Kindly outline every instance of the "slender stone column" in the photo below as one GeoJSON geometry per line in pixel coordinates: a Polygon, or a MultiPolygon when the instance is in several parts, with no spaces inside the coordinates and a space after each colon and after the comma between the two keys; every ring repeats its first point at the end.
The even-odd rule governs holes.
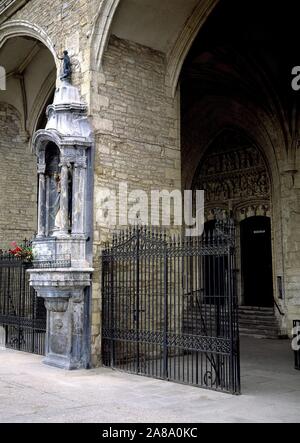
{"type": "Polygon", "coordinates": [[[45,215],[46,213],[45,219],[46,217],[45,224],[45,228],[46,236],[49,236],[49,179],[50,181],[49,176],[46,175],[45,178],[45,201],[46,199],[45,208],[45,215]]]}
{"type": "Polygon", "coordinates": [[[44,164],[39,164],[38,167],[39,181],[39,185],[38,208],[38,229],[37,238],[41,238],[45,236],[46,221],[46,192],[45,173],[45,169],[46,165],[44,164]]]}
{"type": "Polygon", "coordinates": [[[73,223],[72,230],[72,234],[77,235],[85,235],[84,228],[85,206],[86,177],[86,162],[85,158],[81,161],[75,163],[74,175],[73,198],[73,212],[72,217],[73,223]]]}
{"type": "Polygon", "coordinates": [[[69,226],[68,213],[68,206],[69,202],[68,197],[68,165],[63,163],[61,166],[61,188],[60,203],[61,221],[61,225],[60,234],[65,235],[69,234],[68,233],[69,226]]]}

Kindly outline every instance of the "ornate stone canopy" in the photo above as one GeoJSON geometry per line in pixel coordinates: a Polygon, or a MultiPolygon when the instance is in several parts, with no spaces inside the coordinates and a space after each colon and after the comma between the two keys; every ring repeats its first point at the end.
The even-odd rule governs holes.
{"type": "Polygon", "coordinates": [[[39,178],[38,217],[38,233],[33,245],[35,268],[31,270],[31,284],[37,291],[39,296],[44,298],[48,313],[47,346],[45,363],[68,369],[85,367],[84,339],[87,328],[85,313],[86,291],[90,286],[92,269],[87,256],[87,242],[89,235],[86,219],[89,211],[87,193],[88,192],[91,151],[93,145],[92,130],[87,117],[87,107],[80,98],[79,91],[67,81],[63,81],[56,91],[54,101],[47,109],[48,122],[45,129],[37,131],[33,138],[33,144],[37,159],[37,170],[39,178]]]}

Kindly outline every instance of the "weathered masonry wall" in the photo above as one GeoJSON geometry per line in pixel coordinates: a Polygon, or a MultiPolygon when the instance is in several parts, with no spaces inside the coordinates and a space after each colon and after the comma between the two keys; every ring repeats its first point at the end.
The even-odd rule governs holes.
{"type": "Polygon", "coordinates": [[[171,92],[165,83],[165,59],[162,53],[112,37],[104,59],[103,72],[97,73],[92,94],[93,99],[92,110],[96,141],[94,205],[94,263],[95,269],[93,289],[93,325],[92,329],[93,361],[96,362],[100,354],[100,310],[101,306],[100,293],[100,264],[99,260],[103,243],[108,238],[112,228],[109,224],[110,219],[104,220],[101,208],[102,199],[101,194],[102,187],[117,191],[120,182],[127,182],[129,191],[142,189],[150,194],[149,190],[168,190],[181,189],[181,177],[178,99],[171,96],[171,92]]]}
{"type": "MultiPolygon", "coordinates": [[[[285,269],[285,302],[288,312],[288,327],[289,333],[292,329],[292,320],[300,318],[300,177],[299,172],[294,175],[289,173],[282,176],[282,198],[281,202],[283,227],[283,261],[285,269]]],[[[300,169],[300,163],[298,158],[298,165],[300,169]]]]}
{"type": "MultiPolygon", "coordinates": [[[[61,56],[64,49],[68,49],[73,63],[73,84],[80,87],[83,98],[89,103],[90,73],[90,49],[91,43],[90,39],[93,23],[99,4],[99,0],[70,0],[63,2],[60,0],[54,0],[50,2],[42,0],[30,0],[15,14],[9,20],[20,20],[39,27],[46,32],[57,54],[61,56]]],[[[60,68],[60,63],[57,59],[57,67],[60,68]]]]}
{"type": "Polygon", "coordinates": [[[30,0],[16,13],[12,16],[10,20],[19,20],[26,21],[34,25],[40,26],[47,34],[59,53],[62,51],[66,42],[70,44],[70,50],[74,48],[77,42],[79,47],[88,46],[89,42],[86,35],[91,28],[90,17],[92,15],[97,2],[92,0],[88,2],[84,0],[71,0],[64,2],[60,0],[54,0],[50,2],[38,0],[30,0]]]}
{"type": "Polygon", "coordinates": [[[5,248],[9,247],[12,241],[21,241],[25,238],[31,238],[36,230],[37,202],[37,193],[36,162],[35,157],[31,152],[25,135],[22,131],[20,118],[16,110],[11,106],[4,103],[0,103],[0,191],[1,195],[0,202],[0,248],[5,248]]]}

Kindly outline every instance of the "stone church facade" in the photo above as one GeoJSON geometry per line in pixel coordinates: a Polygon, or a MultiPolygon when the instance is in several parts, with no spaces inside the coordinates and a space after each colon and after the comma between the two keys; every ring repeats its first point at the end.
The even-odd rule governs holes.
{"type": "MultiPolygon", "coordinates": [[[[53,330],[61,322],[64,329],[65,311],[62,306],[67,291],[72,300],[72,319],[87,317],[87,339],[83,337],[80,346],[90,348],[90,365],[99,365],[101,358],[101,253],[113,230],[109,219],[103,220],[103,188],[116,191],[120,183],[126,182],[131,190],[165,190],[204,189],[206,193],[205,217],[209,224],[219,213],[233,217],[237,226],[237,278],[240,303],[251,306],[251,294],[245,295],[248,265],[247,258],[247,220],[258,219],[253,232],[263,235],[270,225],[269,260],[265,271],[270,279],[269,298],[261,307],[274,305],[280,335],[291,334],[293,320],[300,317],[300,176],[298,95],[291,88],[290,71],[297,61],[280,47],[277,53],[270,43],[277,26],[264,29],[263,19],[255,26],[261,2],[248,2],[250,28],[244,31],[245,12],[233,0],[227,8],[222,0],[139,0],[69,0],[65,2],[37,0],[7,0],[0,2],[0,65],[6,69],[6,90],[0,91],[0,247],[7,248],[12,241],[20,241],[38,234],[40,245],[46,235],[39,223],[42,219],[40,203],[45,161],[41,154],[37,176],[37,153],[42,153],[45,140],[63,146],[66,169],[71,162],[76,167],[79,205],[76,228],[57,239],[61,254],[70,254],[76,263],[68,275],[63,294],[57,295],[66,280],[58,274],[42,275],[39,281],[33,276],[33,283],[47,300],[49,310],[53,316],[53,330]],[[67,49],[72,61],[72,90],[64,93],[60,78],[62,52],[67,49]],[[88,120],[87,126],[75,123],[79,114],[88,120]],[[88,309],[84,315],[79,309],[88,299],[88,309]],[[61,128],[58,115],[64,115],[65,132],[61,128]],[[232,10],[239,19],[239,25],[233,26],[232,10]],[[61,303],[49,309],[54,296],[61,303]],[[78,172],[83,163],[87,180],[78,172]],[[263,28],[267,36],[266,42],[260,33],[263,28]],[[87,291],[81,300],[79,291],[87,291]]],[[[293,19],[292,9],[282,3],[282,8],[275,12],[277,19],[293,19]]],[[[257,257],[261,254],[258,241],[257,257]]]]}

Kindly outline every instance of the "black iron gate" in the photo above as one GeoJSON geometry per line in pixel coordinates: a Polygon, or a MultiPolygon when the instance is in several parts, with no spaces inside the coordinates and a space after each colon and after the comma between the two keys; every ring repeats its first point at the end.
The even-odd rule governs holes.
{"type": "Polygon", "coordinates": [[[29,286],[29,276],[26,271],[31,265],[10,254],[0,254],[0,327],[1,341],[4,340],[4,343],[7,348],[43,355],[45,351],[46,313],[43,299],[38,298],[34,289],[29,286]]]}
{"type": "Polygon", "coordinates": [[[202,387],[235,394],[240,393],[238,308],[235,292],[234,273],[234,234],[232,224],[221,223],[213,230],[196,239],[167,239],[166,235],[154,230],[137,227],[114,236],[112,245],[105,250],[102,257],[103,325],[103,365],[133,373],[202,387]]]}

